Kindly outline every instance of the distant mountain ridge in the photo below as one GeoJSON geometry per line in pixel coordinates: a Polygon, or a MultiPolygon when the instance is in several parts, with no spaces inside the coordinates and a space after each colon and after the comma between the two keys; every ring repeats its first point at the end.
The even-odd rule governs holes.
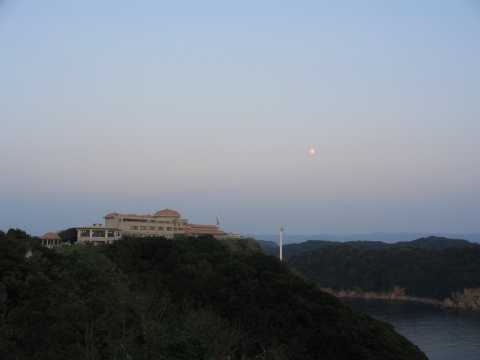
{"type": "MultiPolygon", "coordinates": [[[[408,241],[421,238],[436,237],[455,239],[463,239],[471,242],[480,243],[480,233],[406,233],[385,233],[381,232],[371,233],[349,234],[340,235],[336,234],[321,233],[319,234],[289,234],[288,231],[285,235],[285,243],[297,243],[312,240],[322,240],[340,242],[364,240],[365,241],[379,241],[387,243],[394,243],[408,241]]],[[[278,234],[258,234],[253,236],[258,240],[278,242],[278,234]]]]}
{"type": "MultiPolygon", "coordinates": [[[[333,246],[348,246],[356,249],[371,250],[409,246],[412,247],[430,250],[442,250],[450,248],[480,248],[480,244],[461,239],[452,239],[443,237],[429,236],[410,241],[404,241],[393,243],[389,243],[378,241],[366,241],[362,240],[341,242],[337,241],[321,240],[310,240],[303,242],[284,245],[283,253],[287,259],[302,253],[314,251],[333,246]]],[[[274,255],[278,254],[278,244],[272,241],[257,240],[263,251],[270,255],[274,255]]]]}
{"type": "Polygon", "coordinates": [[[396,246],[412,246],[420,248],[435,250],[442,250],[450,248],[473,247],[480,247],[480,244],[470,242],[466,240],[460,239],[453,239],[442,237],[430,236],[407,242],[399,242],[391,245],[396,246]]]}
{"type": "MultiPolygon", "coordinates": [[[[330,289],[335,293],[349,292],[353,294],[373,296],[393,294],[403,297],[429,299],[442,302],[447,301],[456,302],[460,308],[480,309],[480,245],[464,240],[430,236],[411,241],[399,242],[392,244],[381,242],[357,241],[345,242],[313,241],[297,244],[289,244],[284,247],[284,257],[289,266],[318,284],[321,288],[330,289]]],[[[263,247],[264,251],[276,256],[278,249],[270,245],[269,247],[263,247]]]]}

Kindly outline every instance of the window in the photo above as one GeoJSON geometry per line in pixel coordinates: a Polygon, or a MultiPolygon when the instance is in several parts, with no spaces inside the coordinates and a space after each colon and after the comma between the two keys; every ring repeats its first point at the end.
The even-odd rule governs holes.
{"type": "Polygon", "coordinates": [[[156,227],[152,226],[148,228],[151,230],[155,230],[155,228],[156,227]]]}
{"type": "Polygon", "coordinates": [[[144,223],[148,221],[145,219],[129,218],[125,218],[124,221],[133,222],[144,222],[144,223]]]}
{"type": "Polygon", "coordinates": [[[130,229],[133,230],[138,230],[138,226],[130,226],[130,229]]]}
{"type": "Polygon", "coordinates": [[[158,227],[159,232],[160,231],[163,231],[165,229],[162,227],[158,227]]]}
{"type": "Polygon", "coordinates": [[[80,232],[80,236],[83,237],[90,237],[90,230],[81,230],[80,232]]]}
{"type": "Polygon", "coordinates": [[[115,234],[114,231],[108,231],[107,233],[107,237],[112,238],[116,235],[115,234]]]}
{"type": "Polygon", "coordinates": [[[93,230],[92,232],[92,236],[95,237],[105,237],[105,231],[103,230],[93,230]]]}

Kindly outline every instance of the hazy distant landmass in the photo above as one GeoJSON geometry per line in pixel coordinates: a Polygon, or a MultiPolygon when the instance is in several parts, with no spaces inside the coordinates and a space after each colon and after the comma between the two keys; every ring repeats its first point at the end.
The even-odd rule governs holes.
{"type": "MultiPolygon", "coordinates": [[[[309,279],[314,281],[321,287],[344,293],[351,296],[369,293],[369,296],[383,297],[435,299],[446,306],[475,309],[480,309],[480,244],[460,239],[453,239],[437,237],[427,237],[411,241],[403,241],[391,244],[377,241],[348,241],[344,242],[324,241],[308,241],[284,246],[284,256],[288,264],[309,279]]],[[[279,254],[276,243],[269,241],[258,241],[265,252],[274,255],[279,254]]]]}
{"type": "MultiPolygon", "coordinates": [[[[392,243],[404,241],[411,241],[415,239],[430,237],[441,237],[453,239],[462,239],[474,242],[480,243],[480,233],[471,233],[467,234],[457,233],[411,233],[407,232],[403,233],[389,233],[377,232],[375,233],[345,234],[329,234],[325,233],[315,234],[290,234],[286,233],[284,237],[286,243],[295,243],[304,242],[310,240],[322,240],[337,241],[341,242],[362,240],[369,241],[380,241],[388,243],[392,243]]],[[[273,241],[278,242],[278,234],[257,234],[253,236],[258,240],[273,241]]]]}

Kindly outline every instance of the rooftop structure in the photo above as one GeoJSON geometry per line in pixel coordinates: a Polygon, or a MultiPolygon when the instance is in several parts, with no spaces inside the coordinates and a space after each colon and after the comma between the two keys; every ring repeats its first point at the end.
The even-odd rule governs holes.
{"type": "Polygon", "coordinates": [[[61,245],[61,240],[60,236],[57,233],[53,232],[48,232],[41,237],[41,245],[48,248],[53,248],[57,247],[61,245]]]}
{"type": "Polygon", "coordinates": [[[182,216],[177,211],[170,209],[164,209],[159,211],[154,214],[154,217],[164,217],[175,218],[179,218],[182,216]]]}
{"type": "Polygon", "coordinates": [[[221,230],[220,230],[219,226],[215,225],[207,225],[191,224],[187,224],[185,228],[185,235],[189,236],[193,236],[195,237],[205,235],[211,235],[215,237],[221,237],[226,235],[226,233],[221,230]]]}

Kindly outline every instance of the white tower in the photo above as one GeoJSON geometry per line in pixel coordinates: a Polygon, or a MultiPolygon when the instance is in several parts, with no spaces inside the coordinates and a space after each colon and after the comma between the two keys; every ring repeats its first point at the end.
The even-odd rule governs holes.
{"type": "Polygon", "coordinates": [[[280,227],[279,238],[279,257],[280,261],[283,261],[283,243],[284,227],[282,226],[280,227]]]}

